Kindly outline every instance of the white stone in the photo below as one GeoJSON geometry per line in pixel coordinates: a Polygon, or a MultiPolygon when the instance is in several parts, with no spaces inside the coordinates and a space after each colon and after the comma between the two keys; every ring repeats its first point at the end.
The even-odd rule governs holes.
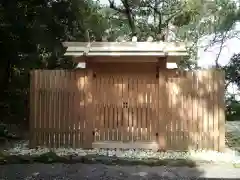
{"type": "Polygon", "coordinates": [[[147,42],[152,42],[153,41],[153,37],[151,36],[150,35],[147,39],[147,42]]]}
{"type": "Polygon", "coordinates": [[[132,42],[137,42],[137,37],[135,36],[132,37],[132,42]]]}

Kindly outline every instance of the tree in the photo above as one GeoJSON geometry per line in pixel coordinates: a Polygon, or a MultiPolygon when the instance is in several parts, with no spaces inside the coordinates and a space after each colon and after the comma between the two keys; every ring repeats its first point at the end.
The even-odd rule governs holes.
{"type": "Polygon", "coordinates": [[[30,69],[41,69],[72,68],[75,66],[69,59],[62,56],[65,50],[62,45],[62,42],[67,40],[86,41],[85,32],[89,30],[90,36],[100,40],[107,27],[107,22],[99,12],[100,8],[99,4],[92,1],[85,1],[72,0],[68,1],[62,0],[57,0],[53,1],[47,0],[4,0],[0,2],[0,47],[1,51],[0,72],[0,84],[1,88],[0,97],[1,120],[7,119],[8,120],[21,121],[28,118],[28,110],[27,106],[29,81],[28,80],[30,69]]]}

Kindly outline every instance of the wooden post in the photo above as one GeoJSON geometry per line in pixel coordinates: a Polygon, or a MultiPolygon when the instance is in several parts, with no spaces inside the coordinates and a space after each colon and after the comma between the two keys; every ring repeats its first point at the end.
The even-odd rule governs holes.
{"type": "Polygon", "coordinates": [[[85,84],[86,82],[85,96],[86,120],[86,125],[84,131],[84,143],[83,147],[87,149],[92,148],[92,144],[94,139],[93,128],[94,115],[93,98],[93,90],[92,85],[93,81],[93,71],[88,69],[86,75],[86,79],[85,84]]]}
{"type": "Polygon", "coordinates": [[[158,68],[161,70],[159,71],[164,70],[167,68],[167,57],[161,57],[163,58],[158,58],[158,68]]]}

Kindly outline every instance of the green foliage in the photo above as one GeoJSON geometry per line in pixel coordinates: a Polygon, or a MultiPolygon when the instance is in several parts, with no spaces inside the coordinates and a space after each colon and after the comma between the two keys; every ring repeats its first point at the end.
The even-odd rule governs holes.
{"type": "Polygon", "coordinates": [[[238,87],[239,89],[240,87],[240,53],[238,54],[234,54],[231,58],[229,62],[226,66],[223,67],[223,69],[225,72],[225,76],[226,82],[227,84],[232,83],[236,84],[238,87]]]}
{"type": "Polygon", "coordinates": [[[226,100],[226,118],[229,122],[230,121],[240,120],[240,102],[234,99],[236,98],[233,96],[229,96],[231,97],[227,97],[226,100]]]}
{"type": "MultiPolygon", "coordinates": [[[[238,88],[238,92],[240,88],[240,54],[234,54],[231,58],[229,62],[226,66],[222,67],[225,72],[225,87],[226,89],[230,86],[228,85],[235,84],[238,88]]],[[[231,121],[234,120],[240,120],[240,102],[236,100],[235,96],[233,95],[228,96],[230,97],[226,97],[226,116],[227,120],[231,121]]]]}
{"type": "Polygon", "coordinates": [[[108,22],[100,12],[100,5],[91,0],[85,1],[72,0],[68,1],[62,0],[52,1],[48,0],[44,1],[33,0],[27,1],[28,0],[10,1],[4,0],[0,2],[0,47],[1,51],[0,72],[0,106],[1,120],[7,123],[12,123],[16,124],[23,123],[28,124],[29,109],[28,105],[29,99],[29,72],[33,69],[72,69],[76,65],[67,57],[62,57],[65,50],[62,45],[62,41],[86,41],[85,33],[88,29],[90,33],[90,37],[99,40],[108,26],[108,22]]]}

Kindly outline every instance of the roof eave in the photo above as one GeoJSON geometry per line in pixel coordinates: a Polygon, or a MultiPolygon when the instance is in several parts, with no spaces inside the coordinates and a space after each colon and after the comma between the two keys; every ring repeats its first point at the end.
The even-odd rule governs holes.
{"type": "Polygon", "coordinates": [[[157,57],[174,56],[188,56],[188,53],[186,52],[89,52],[86,54],[83,53],[85,52],[67,52],[63,55],[68,56],[89,56],[87,57],[96,56],[128,56],[152,56],[157,57]]]}

